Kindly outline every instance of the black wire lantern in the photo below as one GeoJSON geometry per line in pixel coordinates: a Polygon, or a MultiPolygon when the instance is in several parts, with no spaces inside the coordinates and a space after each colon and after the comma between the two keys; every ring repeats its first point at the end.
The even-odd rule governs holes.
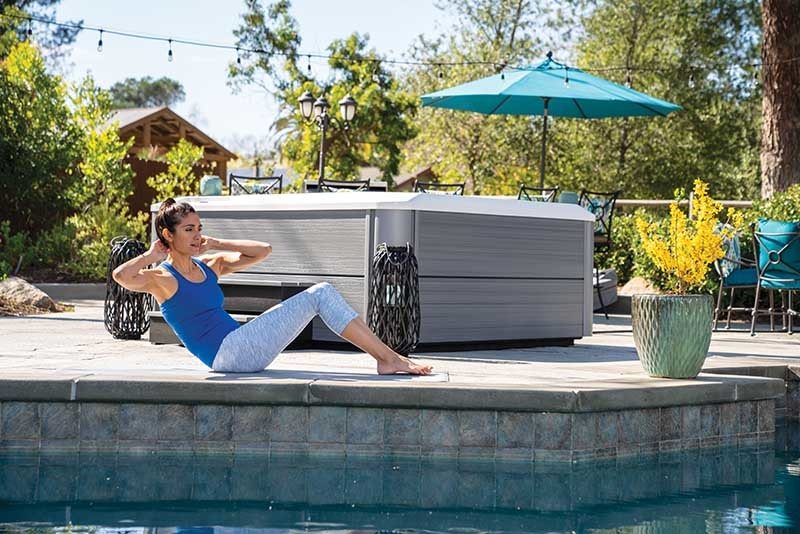
{"type": "Polygon", "coordinates": [[[390,247],[381,242],[377,247],[373,260],[368,305],[368,321],[370,329],[385,343],[399,354],[406,356],[418,345],[421,322],[418,273],[418,264],[411,245],[396,247],[390,247]]]}
{"type": "Polygon", "coordinates": [[[113,279],[112,274],[116,267],[146,252],[147,248],[145,244],[139,241],[122,236],[118,236],[111,240],[111,251],[107,271],[104,317],[105,328],[115,339],[139,339],[148,330],[150,323],[148,312],[154,309],[154,299],[150,294],[141,292],[133,292],[122,287],[113,279]]]}

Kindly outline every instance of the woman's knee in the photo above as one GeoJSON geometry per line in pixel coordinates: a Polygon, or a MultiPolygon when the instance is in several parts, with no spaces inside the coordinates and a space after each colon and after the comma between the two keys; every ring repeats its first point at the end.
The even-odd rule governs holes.
{"type": "Polygon", "coordinates": [[[323,291],[327,291],[333,289],[333,285],[326,281],[324,281],[315,284],[308,289],[312,291],[312,292],[323,291]]]}

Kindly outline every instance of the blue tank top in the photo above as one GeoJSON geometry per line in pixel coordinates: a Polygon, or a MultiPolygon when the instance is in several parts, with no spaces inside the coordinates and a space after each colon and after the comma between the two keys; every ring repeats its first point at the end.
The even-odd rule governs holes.
{"type": "Polygon", "coordinates": [[[172,328],[185,347],[210,368],[221,344],[226,335],[239,327],[239,323],[222,308],[224,296],[217,282],[216,273],[201,261],[191,259],[205,272],[205,280],[201,282],[194,282],[185,278],[169,263],[165,261],[160,264],[177,279],[178,288],[175,294],[159,306],[165,320],[172,328]]]}

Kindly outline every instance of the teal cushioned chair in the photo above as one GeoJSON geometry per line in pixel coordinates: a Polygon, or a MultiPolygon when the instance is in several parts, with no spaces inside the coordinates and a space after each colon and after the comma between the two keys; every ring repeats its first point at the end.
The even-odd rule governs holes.
{"type": "MultiPolygon", "coordinates": [[[[727,312],[726,330],[730,328],[731,314],[735,311],[752,312],[752,308],[733,307],[735,289],[753,288],[757,286],[758,273],[755,264],[755,260],[741,257],[740,242],[738,234],[733,234],[732,237],[723,237],[723,248],[726,254],[723,258],[714,262],[714,267],[719,277],[719,288],[714,317],[713,328],[716,332],[720,313],[727,312]],[[723,309],[722,304],[723,294],[729,290],[728,306],[723,309]]],[[[717,229],[719,233],[723,228],[734,229],[729,225],[718,225],[717,229]]],[[[770,306],[772,311],[773,301],[773,294],[770,290],[770,306]]],[[[771,323],[773,328],[775,324],[771,323]]]]}
{"type": "Polygon", "coordinates": [[[754,307],[752,312],[751,335],[755,335],[755,326],[758,315],[767,314],[774,315],[774,311],[763,312],[758,310],[758,300],[761,289],[781,290],[788,292],[788,306],[779,313],[788,319],[788,333],[791,334],[793,329],[793,317],[799,313],[793,307],[793,292],[800,289],[800,222],[760,219],[754,226],[753,231],[758,266],[758,274],[754,307]]]}

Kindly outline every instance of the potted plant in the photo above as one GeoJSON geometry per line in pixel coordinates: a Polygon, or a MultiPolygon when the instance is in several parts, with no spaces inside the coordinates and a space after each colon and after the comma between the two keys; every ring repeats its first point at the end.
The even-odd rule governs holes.
{"type": "Polygon", "coordinates": [[[741,215],[730,209],[729,214],[732,224],[720,227],[717,218],[723,206],[708,196],[708,186],[700,180],[695,180],[692,216],[690,220],[675,201],[670,206],[670,219],[667,235],[659,235],[656,224],[637,217],[636,224],[643,248],[658,270],[666,275],[666,294],[641,294],[632,296],[632,324],[634,341],[638,356],[646,372],[653,377],[678,378],[695,378],[701,370],[708,351],[712,331],[713,301],[711,294],[698,294],[697,290],[703,285],[712,263],[724,256],[723,241],[732,232],[731,228],[741,226],[741,215]]]}

